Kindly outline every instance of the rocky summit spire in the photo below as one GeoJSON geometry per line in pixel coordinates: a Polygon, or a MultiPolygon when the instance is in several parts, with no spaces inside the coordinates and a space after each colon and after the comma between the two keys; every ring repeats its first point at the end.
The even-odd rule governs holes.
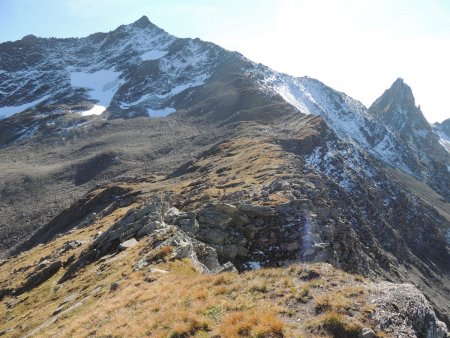
{"type": "Polygon", "coordinates": [[[392,86],[383,93],[383,95],[376,100],[369,109],[370,113],[382,121],[384,124],[393,129],[400,132],[407,132],[413,130],[430,130],[430,127],[427,121],[423,115],[420,108],[416,106],[414,97],[411,88],[406,84],[402,78],[398,78],[392,85],[392,86]]]}
{"type": "Polygon", "coordinates": [[[148,18],[147,16],[143,15],[142,17],[133,23],[132,24],[133,26],[138,28],[145,29],[145,28],[155,26],[148,18]]]}

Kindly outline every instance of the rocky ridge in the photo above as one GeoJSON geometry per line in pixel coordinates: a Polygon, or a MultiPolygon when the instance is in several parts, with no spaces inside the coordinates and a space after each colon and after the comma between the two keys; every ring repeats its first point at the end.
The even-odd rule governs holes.
{"type": "MultiPolygon", "coordinates": [[[[30,36],[0,45],[2,92],[0,112],[15,113],[0,122],[2,192],[2,248],[13,248],[2,267],[2,307],[23,303],[32,308],[35,293],[57,283],[56,298],[66,297],[65,289],[86,287],[85,281],[96,275],[88,289],[73,306],[81,307],[92,302],[103,277],[115,292],[131,273],[138,282],[155,279],[154,274],[171,274],[179,269],[207,273],[235,270],[243,271],[324,261],[346,271],[398,283],[411,282],[427,296],[438,318],[449,323],[449,219],[445,218],[448,201],[448,155],[441,142],[445,123],[430,127],[416,106],[410,88],[400,79],[369,109],[351,98],[311,78],[293,78],[247,60],[243,56],[197,39],[177,39],[142,18],[133,24],[80,39],[42,39],[30,36]],[[421,180],[437,192],[430,198],[408,188],[421,180]],[[409,180],[393,175],[387,165],[404,171],[409,180]],[[25,49],[26,58],[13,58],[25,49]],[[439,210],[432,202],[439,198],[439,210]],[[86,85],[98,80],[99,86],[86,85]],[[37,230],[29,239],[30,229],[37,230]]],[[[403,304],[411,301],[421,311],[409,314],[408,307],[384,307],[378,302],[368,330],[344,325],[348,336],[380,331],[394,334],[443,336],[444,329],[427,302],[415,288],[376,284],[368,292],[374,296],[382,288],[389,296],[398,290],[412,297],[391,298],[403,304]],[[386,321],[387,316],[397,318],[393,322],[386,321]]],[[[24,334],[49,328],[70,308],[63,302],[54,315],[15,329],[24,334]]],[[[349,313],[334,305],[319,317],[326,321],[349,313]]],[[[17,319],[17,313],[5,310],[7,321],[17,319]]],[[[327,330],[327,322],[304,328],[327,330]]]]}

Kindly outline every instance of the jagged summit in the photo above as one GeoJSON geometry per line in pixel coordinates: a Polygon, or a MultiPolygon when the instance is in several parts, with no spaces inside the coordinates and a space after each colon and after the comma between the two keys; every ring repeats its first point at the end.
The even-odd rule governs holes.
{"type": "Polygon", "coordinates": [[[145,15],[143,15],[143,16],[134,22],[129,25],[131,26],[143,29],[150,27],[155,28],[161,29],[150,21],[148,17],[145,15]]]}
{"type": "Polygon", "coordinates": [[[144,26],[144,27],[149,25],[152,24],[149,19],[146,15],[144,15],[141,17],[133,23],[133,25],[138,26],[144,26]]]}
{"type": "Polygon", "coordinates": [[[369,112],[395,130],[401,131],[401,132],[414,130],[424,130],[429,131],[430,127],[427,121],[423,115],[420,108],[416,106],[415,99],[412,90],[408,84],[406,84],[402,78],[398,78],[392,85],[392,86],[383,93],[383,95],[374,102],[369,109],[369,112]]]}

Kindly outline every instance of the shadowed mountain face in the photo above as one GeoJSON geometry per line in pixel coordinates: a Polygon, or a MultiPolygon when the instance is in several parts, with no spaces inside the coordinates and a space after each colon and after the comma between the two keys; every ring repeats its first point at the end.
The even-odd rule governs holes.
{"type": "MultiPolygon", "coordinates": [[[[295,261],[326,261],[345,270],[401,282],[408,281],[420,287],[432,301],[440,316],[448,321],[449,309],[450,163],[445,141],[450,139],[447,121],[430,127],[416,104],[411,90],[400,78],[368,109],[359,102],[309,77],[297,78],[279,73],[211,43],[195,39],[179,39],[158,28],[144,18],[108,33],[97,33],[81,39],[44,39],[28,36],[19,41],[0,44],[0,116],[6,117],[0,123],[0,248],[4,256],[32,248],[73,230],[81,229],[129,204],[145,205],[157,194],[171,195],[166,202],[190,217],[167,220],[216,250],[220,263],[230,261],[241,270],[257,266],[276,266],[295,261]],[[95,192],[104,188],[108,190],[98,198],[95,192]]],[[[69,264],[67,276],[74,275],[83,264],[90,264],[118,248],[119,239],[105,236],[92,246],[99,254],[85,253],[69,264]]]]}
{"type": "Polygon", "coordinates": [[[382,121],[394,129],[403,134],[410,133],[414,131],[430,131],[430,126],[419,109],[415,104],[415,100],[411,89],[400,77],[392,85],[382,96],[375,101],[369,109],[369,111],[382,121]]]}
{"type": "Polygon", "coordinates": [[[424,181],[448,199],[450,183],[448,180],[449,174],[448,168],[449,158],[449,154],[439,136],[425,119],[419,107],[416,107],[415,100],[410,87],[401,79],[397,79],[391,87],[379,98],[375,101],[369,109],[369,113],[373,115],[380,123],[385,125],[391,131],[397,134],[399,141],[408,146],[412,151],[405,160],[412,175],[420,180],[424,181]]]}

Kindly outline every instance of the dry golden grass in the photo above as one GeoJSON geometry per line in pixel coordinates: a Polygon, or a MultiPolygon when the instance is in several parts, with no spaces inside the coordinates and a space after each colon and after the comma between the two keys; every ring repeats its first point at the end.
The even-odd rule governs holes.
{"type": "Polygon", "coordinates": [[[276,314],[269,310],[263,311],[258,310],[254,311],[250,310],[251,311],[234,312],[229,314],[224,317],[222,322],[219,326],[217,330],[220,336],[227,337],[284,337],[284,332],[285,324],[278,318],[276,314]]]}
{"type": "MultiPolygon", "coordinates": [[[[96,263],[80,272],[77,278],[68,281],[58,288],[55,283],[63,272],[29,293],[27,301],[13,309],[14,316],[5,327],[0,325],[0,329],[15,327],[13,337],[22,336],[45,322],[68,294],[80,293],[67,307],[81,300],[83,305],[57,319],[54,323],[35,333],[39,337],[57,336],[72,337],[98,336],[103,337],[276,337],[322,336],[342,331],[351,334],[359,327],[359,320],[348,317],[345,313],[347,305],[361,296],[363,282],[357,287],[351,285],[353,278],[326,265],[307,266],[320,272],[321,278],[305,281],[298,277],[305,266],[296,266],[284,269],[264,269],[241,274],[229,273],[218,275],[203,275],[196,273],[188,260],[163,261],[154,266],[169,273],[152,273],[148,271],[133,271],[131,262],[135,262],[144,248],[146,241],[141,241],[137,246],[112,258],[114,264],[108,262],[96,263]],[[333,288],[329,281],[335,281],[337,276],[343,280],[346,275],[349,284],[333,288]],[[327,305],[319,316],[310,316],[319,303],[327,305]],[[109,291],[112,282],[119,282],[117,290],[109,291]],[[299,295],[309,299],[304,302],[298,299],[299,295]],[[101,266],[105,274],[98,274],[101,266]],[[91,294],[99,286],[101,291],[91,294]]],[[[351,310],[363,312],[363,305],[356,302],[351,310]]]]}
{"type": "MultiPolygon", "coordinates": [[[[264,269],[238,274],[202,275],[197,273],[188,260],[175,260],[167,259],[174,249],[168,246],[154,250],[151,266],[168,272],[133,271],[136,262],[145,254],[149,252],[148,239],[143,239],[134,247],[91,264],[80,270],[74,278],[58,286],[57,282],[65,271],[65,267],[43,284],[20,297],[6,297],[0,304],[0,330],[13,329],[5,336],[20,337],[35,330],[36,337],[86,337],[90,336],[109,337],[294,337],[329,334],[326,328],[331,325],[324,316],[328,313],[337,313],[346,325],[346,330],[353,325],[347,318],[347,313],[358,314],[358,320],[364,322],[371,312],[364,300],[365,296],[365,281],[359,276],[360,281],[325,264],[295,265],[288,268],[264,269]],[[321,312],[319,317],[325,322],[310,322],[313,311],[321,312]],[[308,279],[312,271],[320,277],[308,279]],[[113,291],[109,289],[114,282],[119,287],[113,291]],[[341,281],[338,287],[335,281],[341,281]],[[55,315],[57,308],[60,314],[55,315]]],[[[29,271],[33,269],[41,257],[50,255],[70,240],[85,240],[86,244],[65,254],[63,260],[73,254],[78,255],[84,250],[98,231],[103,231],[126,213],[129,207],[118,210],[88,228],[79,229],[21,255],[0,267],[0,280],[11,286],[20,285],[29,271]],[[13,268],[19,269],[27,266],[31,267],[15,274],[11,274],[13,268]]]]}
{"type": "Polygon", "coordinates": [[[313,331],[320,332],[322,331],[327,333],[336,338],[357,338],[363,327],[361,323],[356,319],[347,317],[337,312],[333,311],[328,311],[315,318],[311,319],[306,323],[306,327],[313,331]]]}

